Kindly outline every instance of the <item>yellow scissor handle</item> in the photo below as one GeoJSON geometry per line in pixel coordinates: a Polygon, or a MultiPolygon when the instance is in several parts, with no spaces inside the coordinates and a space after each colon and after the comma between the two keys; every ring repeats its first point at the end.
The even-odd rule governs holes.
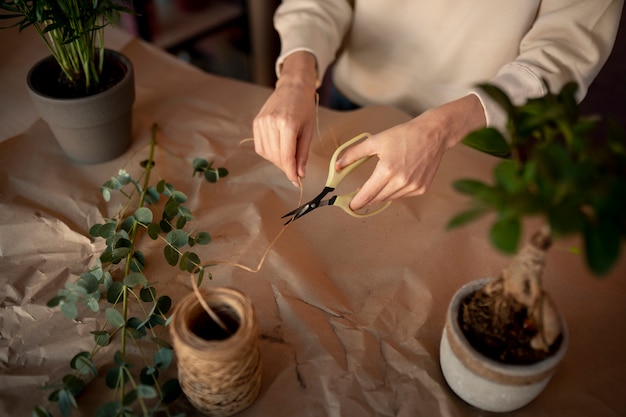
{"type": "Polygon", "coordinates": [[[355,169],[371,158],[371,156],[367,156],[360,159],[345,167],[340,171],[336,171],[335,165],[338,158],[342,151],[357,142],[371,136],[369,133],[361,133],[338,147],[335,151],[331,158],[326,185],[327,187],[336,188],[339,183],[355,169]]]}
{"type": "MultiPolygon", "coordinates": [[[[371,136],[369,133],[361,133],[338,147],[334,153],[330,161],[328,177],[326,184],[327,187],[336,188],[341,181],[355,169],[371,158],[371,156],[367,156],[360,159],[345,167],[340,171],[336,171],[335,167],[337,159],[341,152],[350,146],[359,141],[371,136]]],[[[354,217],[368,217],[379,213],[387,208],[391,204],[390,200],[377,209],[363,213],[356,212],[350,209],[349,204],[358,191],[355,191],[351,193],[337,196],[333,204],[341,208],[347,213],[354,217]]]]}
{"type": "Polygon", "coordinates": [[[345,212],[354,217],[361,218],[372,216],[377,214],[381,212],[387,208],[393,202],[388,201],[381,206],[373,210],[362,213],[358,212],[352,210],[349,205],[352,199],[357,193],[359,191],[355,191],[348,194],[337,196],[332,206],[337,206],[343,209],[345,212]]]}

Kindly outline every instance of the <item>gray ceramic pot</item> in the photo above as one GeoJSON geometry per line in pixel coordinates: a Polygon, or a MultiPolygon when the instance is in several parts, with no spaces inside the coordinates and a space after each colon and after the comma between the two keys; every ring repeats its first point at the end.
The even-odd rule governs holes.
{"type": "Polygon", "coordinates": [[[104,91],[84,97],[76,98],[60,98],[54,93],[46,90],[51,82],[42,80],[43,76],[53,71],[58,65],[52,56],[43,59],[33,66],[27,77],[29,93],[41,118],[47,122],[55,137],[66,155],[75,162],[87,164],[106,162],[123,154],[130,147],[132,132],[132,107],[135,97],[133,66],[128,58],[116,51],[105,50],[106,59],[115,71],[123,73],[121,80],[104,91]]]}
{"type": "Polygon", "coordinates": [[[440,362],[443,374],[448,384],[457,395],[470,404],[483,410],[495,412],[506,412],[521,408],[541,393],[551,378],[556,368],[563,358],[567,349],[569,337],[567,327],[562,323],[564,337],[557,352],[551,357],[531,365],[509,365],[497,362],[486,357],[472,347],[463,334],[457,318],[461,302],[466,296],[484,286],[491,279],[482,279],[467,284],[457,291],[448,308],[445,325],[440,346],[440,362]]]}

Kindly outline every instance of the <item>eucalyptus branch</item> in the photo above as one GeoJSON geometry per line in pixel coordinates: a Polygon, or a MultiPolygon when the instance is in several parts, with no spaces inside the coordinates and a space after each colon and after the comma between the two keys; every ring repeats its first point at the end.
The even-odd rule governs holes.
{"type": "MultiPolygon", "coordinates": [[[[92,226],[89,231],[92,237],[106,239],[106,247],[93,268],[82,274],[76,282],[68,284],[47,304],[51,307],[59,307],[66,317],[73,319],[79,315],[79,305],[83,304],[95,313],[101,312],[101,300],[103,296],[110,305],[104,309],[104,324],[93,332],[94,346],[90,352],[78,352],[69,363],[73,371],[65,376],[60,384],[49,387],[54,390],[50,397],[51,401],[57,402],[63,416],[69,416],[71,409],[77,407],[77,397],[86,385],[84,375],[99,376],[94,359],[105,347],[117,341],[119,348],[114,351],[113,366],[105,373],[106,386],[115,391],[114,399],[100,407],[96,413],[96,417],[127,414],[135,403],[144,417],[163,411],[169,416],[168,404],[182,393],[178,381],[174,378],[161,383],[159,376],[171,365],[174,350],[168,342],[157,336],[156,327],[168,325],[172,303],[169,296],[157,294],[156,285],[150,283],[144,274],[145,258],[138,246],[143,229],[150,239],[163,242],[165,259],[171,266],[177,266],[182,271],[195,272],[201,281],[205,269],[197,270],[202,264],[198,255],[190,249],[196,245],[207,245],[212,239],[207,232],[190,233],[183,229],[194,219],[189,209],[183,205],[187,199],[186,195],[164,180],[160,180],[156,185],[151,185],[151,174],[155,165],[154,152],[156,146],[157,126],[152,125],[148,159],[141,163],[140,181],[136,180],[125,170],[121,170],[100,188],[103,197],[108,203],[114,192],[118,192],[127,200],[113,217],[92,226]],[[131,372],[132,362],[127,356],[128,340],[137,348],[140,359],[140,372],[138,377],[131,372]],[[156,349],[152,362],[147,356],[142,338],[149,336],[156,349]],[[131,303],[136,303],[143,318],[131,317],[131,303]],[[162,205],[157,205],[162,197],[166,197],[162,205]],[[121,271],[122,278],[114,278],[121,271]]],[[[209,182],[215,182],[229,174],[225,168],[213,168],[212,163],[202,159],[194,159],[192,175],[200,173],[209,182]]],[[[39,416],[52,416],[46,408],[38,406],[33,413],[39,416]]]]}

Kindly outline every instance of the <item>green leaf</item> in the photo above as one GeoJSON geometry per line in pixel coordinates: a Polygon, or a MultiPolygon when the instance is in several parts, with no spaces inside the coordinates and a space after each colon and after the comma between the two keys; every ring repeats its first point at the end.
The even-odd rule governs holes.
{"type": "Polygon", "coordinates": [[[145,287],[140,290],[140,299],[145,302],[150,302],[155,300],[156,294],[156,289],[153,287],[145,287]]]}
{"type": "Polygon", "coordinates": [[[85,382],[81,378],[74,375],[68,374],[63,377],[62,380],[63,385],[63,389],[69,392],[73,396],[79,395],[85,387],[85,382]]]}
{"type": "Polygon", "coordinates": [[[491,155],[499,157],[508,157],[510,154],[510,148],[508,143],[500,131],[491,127],[487,127],[472,132],[465,137],[462,141],[463,144],[472,148],[491,155]]]}
{"type": "Polygon", "coordinates": [[[155,354],[154,359],[154,363],[157,368],[161,370],[166,370],[171,364],[173,357],[173,352],[171,349],[161,348],[155,354]]]}
{"type": "Polygon", "coordinates": [[[112,281],[111,285],[107,291],[107,301],[112,304],[114,304],[118,302],[121,298],[123,294],[124,289],[124,285],[121,282],[117,281],[112,281]]]}
{"type": "Polygon", "coordinates": [[[168,233],[166,237],[166,241],[171,245],[177,248],[184,247],[187,243],[189,238],[189,234],[183,230],[175,229],[168,233]]]}
{"type": "Polygon", "coordinates": [[[162,386],[162,395],[163,402],[167,404],[171,403],[175,400],[182,395],[182,390],[179,383],[178,379],[170,379],[165,382],[162,386]]]}
{"type": "Polygon", "coordinates": [[[155,311],[158,314],[164,315],[170,310],[172,303],[171,299],[169,296],[165,295],[160,297],[159,297],[156,304],[155,311]]]}
{"type": "Polygon", "coordinates": [[[211,168],[213,169],[208,169],[204,174],[206,180],[210,183],[216,183],[219,179],[219,174],[218,170],[211,168]]]}
{"type": "Polygon", "coordinates": [[[133,402],[137,400],[138,396],[138,394],[136,389],[131,389],[133,390],[128,391],[125,396],[123,401],[123,405],[126,406],[131,406],[133,402]]]}
{"type": "Polygon", "coordinates": [[[137,272],[141,272],[144,270],[145,266],[145,258],[142,252],[138,250],[135,250],[131,259],[130,268],[132,271],[137,272]]]}
{"type": "Polygon", "coordinates": [[[57,295],[48,301],[46,305],[51,308],[53,308],[59,306],[62,302],[66,300],[66,297],[61,295],[57,295]]]}
{"type": "Polygon", "coordinates": [[[208,161],[202,158],[197,158],[193,160],[193,175],[194,175],[199,172],[203,172],[207,170],[210,166],[208,161]]]}
{"type": "Polygon", "coordinates": [[[158,368],[154,367],[144,367],[140,373],[140,380],[142,384],[147,385],[153,385],[156,383],[156,379],[158,379],[159,373],[159,372],[158,368]]]}
{"type": "Polygon", "coordinates": [[[147,335],[144,324],[139,318],[135,317],[131,317],[127,323],[126,331],[131,337],[135,339],[139,339],[147,335]]]}
{"type": "Polygon", "coordinates": [[[37,405],[33,411],[33,417],[53,417],[52,415],[48,410],[43,407],[39,405],[37,405]]]}
{"type": "Polygon", "coordinates": [[[486,191],[488,191],[490,187],[486,184],[480,181],[476,180],[467,179],[465,180],[458,180],[453,183],[453,188],[457,191],[463,194],[472,195],[478,195],[482,194],[486,191]]]}
{"type": "Polygon", "coordinates": [[[183,203],[187,201],[187,196],[182,192],[177,190],[172,193],[171,198],[178,203],[183,203]]]}
{"type": "Polygon", "coordinates": [[[131,288],[136,286],[137,285],[141,285],[143,286],[147,285],[147,279],[143,273],[135,272],[136,273],[131,273],[127,275],[124,279],[124,285],[131,288]]]}
{"type": "Polygon", "coordinates": [[[84,288],[87,294],[94,293],[99,290],[100,284],[98,278],[94,275],[90,273],[82,273],[76,284],[84,288]]]}
{"type": "Polygon", "coordinates": [[[115,309],[113,308],[107,308],[105,312],[105,316],[108,321],[113,327],[117,328],[121,327],[125,324],[124,319],[121,313],[115,309]]]}
{"type": "Polygon", "coordinates": [[[180,203],[172,199],[169,199],[164,208],[164,212],[165,216],[169,219],[173,219],[178,213],[179,207],[180,207],[180,203]]]}
{"type": "Polygon", "coordinates": [[[158,203],[160,195],[156,188],[152,186],[149,186],[146,191],[145,198],[145,203],[148,204],[154,204],[158,203]]]}
{"type": "Polygon", "coordinates": [[[507,160],[498,164],[494,169],[494,175],[496,183],[509,193],[517,193],[524,189],[524,184],[518,173],[517,166],[515,162],[511,160],[507,160]]]}
{"type": "Polygon", "coordinates": [[[476,220],[484,215],[488,213],[488,209],[483,207],[479,207],[477,208],[473,208],[462,212],[458,214],[451,219],[446,227],[447,229],[451,229],[459,227],[476,220]]]}
{"type": "Polygon", "coordinates": [[[490,235],[491,241],[495,247],[508,254],[513,254],[516,252],[521,232],[521,225],[519,219],[501,218],[494,223],[490,231],[490,235]]]}
{"type": "Polygon", "coordinates": [[[148,225],[147,232],[148,234],[151,239],[156,240],[158,239],[159,235],[161,232],[161,228],[158,223],[151,223],[148,225]]]}
{"type": "Polygon", "coordinates": [[[72,320],[73,320],[78,316],[78,312],[76,304],[72,302],[63,302],[61,305],[61,310],[64,316],[72,320]]]}
{"type": "Polygon", "coordinates": [[[595,227],[588,227],[584,233],[585,257],[587,264],[593,273],[600,276],[607,274],[611,269],[619,257],[620,249],[620,236],[619,228],[607,221],[600,220],[595,227]]]}
{"type": "Polygon", "coordinates": [[[110,333],[106,331],[92,331],[91,334],[93,334],[95,343],[99,346],[107,346],[110,344],[111,340],[110,333]]]}
{"type": "Polygon", "coordinates": [[[181,271],[193,272],[201,263],[199,256],[195,253],[191,252],[185,252],[181,258],[180,262],[179,267],[181,271]]]}
{"type": "Polygon", "coordinates": [[[170,266],[175,266],[178,264],[179,256],[179,252],[173,247],[168,245],[164,247],[164,256],[167,262],[170,266]]]}
{"type": "Polygon", "coordinates": [[[137,385],[137,394],[139,398],[149,399],[156,398],[157,396],[157,392],[153,387],[146,385],[137,385]]]}
{"type": "Polygon", "coordinates": [[[145,207],[141,207],[136,210],[134,214],[134,218],[139,222],[145,225],[147,225],[151,223],[153,219],[153,214],[151,210],[149,208],[145,207]]]}
{"type": "Polygon", "coordinates": [[[90,356],[89,352],[81,352],[74,356],[70,362],[70,366],[74,369],[78,370],[80,374],[86,375],[90,374],[95,376],[99,375],[97,369],[90,356]]]}
{"type": "Polygon", "coordinates": [[[118,401],[111,401],[101,406],[96,410],[95,417],[114,417],[121,416],[123,411],[123,405],[118,401]]]}
{"type": "Polygon", "coordinates": [[[77,404],[74,395],[69,391],[65,389],[61,389],[58,393],[58,403],[61,410],[63,416],[69,416],[71,412],[72,407],[77,409],[77,404]]]}
{"type": "Polygon", "coordinates": [[[210,243],[212,239],[211,235],[209,233],[205,232],[199,232],[195,237],[196,244],[197,243],[201,245],[206,245],[210,243]]]}

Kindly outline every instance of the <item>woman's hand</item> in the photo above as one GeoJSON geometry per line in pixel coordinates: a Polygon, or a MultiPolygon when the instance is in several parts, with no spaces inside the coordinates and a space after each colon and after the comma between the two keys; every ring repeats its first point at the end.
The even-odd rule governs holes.
{"type": "Polygon", "coordinates": [[[367,156],[377,156],[379,160],[372,174],[352,200],[350,204],[351,209],[357,211],[364,207],[399,198],[424,194],[429,189],[445,151],[459,143],[468,133],[486,125],[484,111],[478,98],[473,94],[432,109],[409,121],[381,132],[347,149],[337,162],[336,169],[339,170],[357,160],[367,156]]]}
{"type": "Polygon", "coordinates": [[[276,88],[253,121],[253,130],[255,150],[259,155],[271,162],[281,169],[292,183],[298,186],[298,177],[303,178],[305,174],[306,163],[313,134],[316,100],[315,100],[317,77],[315,58],[310,53],[301,51],[288,56],[283,64],[280,77],[276,84],[276,88]]]}

